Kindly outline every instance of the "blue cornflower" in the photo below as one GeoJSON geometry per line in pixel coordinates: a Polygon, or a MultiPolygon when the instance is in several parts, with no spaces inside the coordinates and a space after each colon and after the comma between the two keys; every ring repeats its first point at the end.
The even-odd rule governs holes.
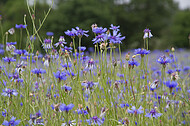
{"type": "Polygon", "coordinates": [[[140,64],[132,58],[132,61],[128,61],[129,69],[132,68],[133,70],[134,66],[138,66],[140,64]]]}
{"type": "Polygon", "coordinates": [[[55,34],[52,32],[46,32],[46,35],[49,36],[53,36],[55,34]]]}
{"type": "Polygon", "coordinates": [[[117,33],[119,32],[114,30],[113,33],[113,35],[109,34],[108,37],[108,39],[111,41],[108,43],[115,43],[113,44],[118,43],[123,43],[121,41],[125,39],[125,36],[121,37],[121,33],[117,33]]]}
{"type": "Polygon", "coordinates": [[[41,114],[40,110],[35,114],[30,114],[30,120],[28,122],[31,126],[32,124],[37,125],[44,125],[44,123],[42,122],[44,122],[42,118],[42,114],[41,114]]]}
{"type": "Polygon", "coordinates": [[[157,113],[155,109],[153,109],[148,113],[146,113],[145,117],[149,117],[149,118],[153,117],[156,118],[161,116],[163,114],[161,113],[157,113]]]}
{"type": "Polygon", "coordinates": [[[101,34],[106,32],[107,30],[107,28],[97,27],[95,28],[93,28],[92,31],[97,34],[101,34]]]}
{"type": "Polygon", "coordinates": [[[137,114],[141,114],[145,112],[141,109],[143,109],[141,105],[139,108],[140,109],[136,109],[135,105],[134,107],[133,105],[130,111],[130,109],[126,110],[129,112],[127,113],[137,114]]]}
{"type": "Polygon", "coordinates": [[[64,47],[64,44],[67,44],[67,42],[65,42],[64,36],[60,36],[59,41],[60,42],[58,42],[55,44],[54,44],[56,47],[61,46],[59,47],[64,47]]]}
{"type": "Polygon", "coordinates": [[[24,54],[28,51],[24,50],[14,50],[15,53],[19,55],[24,54]]]}
{"type": "Polygon", "coordinates": [[[46,70],[40,69],[35,68],[35,70],[34,68],[31,72],[37,75],[37,77],[41,77],[41,73],[42,74],[46,73],[46,70]]]}
{"type": "Polygon", "coordinates": [[[64,33],[72,38],[75,38],[77,31],[76,30],[72,28],[71,32],[70,30],[68,30],[64,33]]]}
{"type": "Polygon", "coordinates": [[[95,67],[95,63],[92,58],[91,60],[89,60],[85,68],[91,70],[95,67]]]}
{"type": "Polygon", "coordinates": [[[67,63],[63,64],[60,65],[65,68],[66,68],[66,69],[71,67],[72,65],[69,61],[67,65],[67,63]]]}
{"type": "Polygon", "coordinates": [[[66,80],[67,78],[66,74],[67,73],[58,71],[55,73],[53,73],[56,79],[57,77],[58,79],[59,83],[61,80],[66,80]]]}
{"type": "Polygon", "coordinates": [[[70,47],[65,46],[65,47],[61,50],[65,52],[65,50],[68,52],[72,52],[72,49],[74,48],[70,47]]]}
{"type": "Polygon", "coordinates": [[[66,104],[61,104],[59,107],[60,110],[62,111],[66,111],[68,114],[69,110],[71,110],[74,106],[74,104],[64,105],[66,104]]]}
{"type": "Polygon", "coordinates": [[[72,126],[77,125],[76,122],[76,120],[71,120],[73,121],[68,120],[70,121],[64,123],[63,122],[61,126],[72,126]]]}
{"type": "Polygon", "coordinates": [[[45,39],[43,45],[44,50],[45,49],[49,49],[53,48],[51,39],[45,39]]]}
{"type": "Polygon", "coordinates": [[[5,51],[3,51],[5,50],[0,48],[0,55],[3,55],[5,51]]]}
{"type": "Polygon", "coordinates": [[[121,109],[122,108],[127,107],[129,107],[129,104],[127,102],[126,104],[124,103],[122,104],[120,104],[121,109]]]}
{"type": "Polygon", "coordinates": [[[17,59],[6,57],[5,58],[1,58],[5,61],[3,62],[8,62],[10,65],[11,62],[15,62],[16,60],[17,59]]]}
{"type": "Polygon", "coordinates": [[[16,120],[16,117],[13,116],[10,121],[6,121],[6,119],[2,124],[2,125],[9,126],[15,126],[19,124],[20,122],[20,120],[16,120]]]}
{"type": "Polygon", "coordinates": [[[119,31],[120,26],[114,26],[112,23],[110,29],[112,30],[119,31]]]}
{"type": "Polygon", "coordinates": [[[79,50],[84,51],[86,50],[86,47],[78,47],[79,50]]]}
{"type": "Polygon", "coordinates": [[[88,31],[83,30],[78,27],[76,27],[76,34],[78,37],[82,37],[83,35],[87,37],[90,35],[87,34],[86,33],[90,32],[88,31]]]}
{"type": "Polygon", "coordinates": [[[70,87],[65,85],[60,88],[64,89],[66,92],[72,90],[72,87],[70,87]]]}
{"type": "Polygon", "coordinates": [[[78,114],[82,114],[87,115],[88,113],[88,111],[83,109],[82,107],[82,109],[78,109],[77,112],[78,114]]]}
{"type": "Polygon", "coordinates": [[[5,117],[8,115],[7,110],[5,108],[3,112],[2,110],[2,116],[5,117]]]}
{"type": "Polygon", "coordinates": [[[89,81],[87,82],[81,83],[81,85],[86,87],[88,89],[92,89],[94,85],[98,85],[98,83],[95,83],[91,81],[89,81]]]}
{"type": "Polygon", "coordinates": [[[19,29],[26,28],[28,26],[26,25],[21,24],[17,25],[16,23],[15,28],[19,29]]]}
{"type": "Polygon", "coordinates": [[[108,35],[106,34],[99,34],[96,36],[97,37],[92,40],[94,43],[92,44],[100,43],[106,41],[108,39],[108,35]]]}
{"type": "Polygon", "coordinates": [[[142,48],[138,48],[137,50],[136,48],[134,54],[137,55],[135,54],[140,54],[142,58],[145,54],[146,55],[150,53],[150,50],[147,50],[142,48]]]}
{"type": "Polygon", "coordinates": [[[18,43],[16,42],[6,42],[6,51],[15,51],[13,50],[17,47],[14,46],[18,43]]]}
{"type": "Polygon", "coordinates": [[[30,38],[31,41],[36,40],[36,36],[31,35],[30,38]]]}
{"type": "Polygon", "coordinates": [[[171,63],[171,60],[165,56],[160,56],[162,57],[158,57],[160,58],[156,61],[159,63],[163,65],[163,67],[167,67],[165,66],[169,63],[171,63]]]}
{"type": "Polygon", "coordinates": [[[86,122],[90,125],[102,125],[103,124],[105,119],[103,118],[101,119],[96,116],[95,116],[91,117],[91,118],[86,120],[86,122]]]}
{"type": "Polygon", "coordinates": [[[164,82],[165,85],[171,89],[175,88],[176,86],[177,88],[177,84],[178,85],[176,81],[168,81],[164,82]]]}
{"type": "Polygon", "coordinates": [[[3,93],[1,93],[1,95],[11,97],[12,95],[17,96],[18,94],[18,92],[17,91],[13,89],[14,90],[5,88],[5,90],[2,89],[3,93]]]}
{"type": "Polygon", "coordinates": [[[151,30],[147,29],[144,30],[144,34],[143,38],[145,39],[146,38],[150,38],[154,36],[151,34],[151,30]]]}

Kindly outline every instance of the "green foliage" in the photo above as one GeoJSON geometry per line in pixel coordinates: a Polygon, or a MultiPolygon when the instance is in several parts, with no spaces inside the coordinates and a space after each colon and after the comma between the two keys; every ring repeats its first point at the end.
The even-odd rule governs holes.
{"type": "Polygon", "coordinates": [[[172,36],[171,39],[173,43],[173,45],[177,46],[178,47],[184,48],[189,47],[188,38],[188,37],[190,33],[190,10],[183,10],[185,11],[180,11],[177,13],[176,14],[174,17],[173,24],[171,28],[171,32],[172,36]]]}

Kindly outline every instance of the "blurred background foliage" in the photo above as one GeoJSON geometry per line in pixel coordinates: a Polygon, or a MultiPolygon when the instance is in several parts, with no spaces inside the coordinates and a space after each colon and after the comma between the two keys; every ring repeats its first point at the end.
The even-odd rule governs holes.
{"type": "MultiPolygon", "coordinates": [[[[96,23],[99,26],[108,28],[111,24],[120,25],[120,29],[123,36],[126,36],[126,38],[123,42],[122,49],[130,49],[134,48],[143,47],[143,30],[147,28],[151,29],[152,33],[154,36],[150,41],[150,49],[164,49],[169,48],[172,46],[179,48],[189,48],[189,42],[188,37],[190,33],[190,9],[180,10],[177,3],[172,0],[131,0],[127,2],[124,0],[55,0],[54,3],[53,8],[47,18],[43,26],[40,30],[39,33],[43,41],[47,37],[46,32],[50,31],[54,33],[54,43],[58,41],[60,35],[64,35],[68,44],[72,40],[64,34],[64,31],[69,30],[77,26],[85,30],[89,30],[89,38],[83,38],[82,45],[88,47],[94,46],[92,40],[94,36],[91,30],[91,25],[96,23]]],[[[2,17],[3,31],[4,33],[17,24],[24,24],[24,15],[26,14],[28,28],[31,34],[33,33],[32,24],[27,8],[26,0],[0,0],[0,14],[2,17]]],[[[36,0],[36,5],[34,15],[35,13],[35,19],[36,27],[38,28],[40,23],[44,17],[48,10],[50,5],[44,0],[36,0]]],[[[19,29],[15,29],[16,33],[15,35],[9,35],[8,42],[15,41],[19,43],[20,39],[20,33],[19,29]]],[[[25,48],[27,41],[26,32],[22,32],[24,37],[22,44],[22,48],[25,48]]],[[[35,46],[37,50],[41,50],[41,44],[37,39],[35,42],[35,46]]],[[[0,40],[2,40],[2,34],[0,34],[0,40]]],[[[33,8],[31,3],[31,8],[33,8]]]]}

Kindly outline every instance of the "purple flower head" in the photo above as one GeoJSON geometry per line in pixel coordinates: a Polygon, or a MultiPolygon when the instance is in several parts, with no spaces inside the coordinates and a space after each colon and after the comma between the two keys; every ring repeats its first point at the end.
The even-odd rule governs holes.
{"type": "Polygon", "coordinates": [[[119,31],[120,26],[114,26],[112,23],[110,29],[112,30],[119,31]]]}
{"type": "Polygon", "coordinates": [[[92,31],[97,34],[101,34],[106,32],[107,30],[107,28],[97,27],[95,28],[93,28],[92,31]]]}
{"type": "Polygon", "coordinates": [[[4,117],[8,116],[7,110],[5,108],[3,112],[2,110],[2,116],[4,117]]]}
{"type": "Polygon", "coordinates": [[[77,109],[77,113],[80,114],[82,114],[87,115],[88,113],[86,109],[85,111],[82,107],[82,109],[77,109]]]}
{"type": "Polygon", "coordinates": [[[83,30],[78,27],[76,27],[76,34],[78,37],[82,37],[83,35],[87,37],[90,35],[87,34],[86,33],[90,32],[88,31],[83,30]]]}
{"type": "Polygon", "coordinates": [[[143,109],[141,105],[139,108],[140,109],[136,109],[135,105],[134,107],[133,105],[130,111],[130,109],[126,110],[129,112],[127,113],[137,114],[141,114],[145,112],[141,109],[143,109]]]}
{"type": "Polygon", "coordinates": [[[61,46],[59,47],[64,47],[64,44],[67,44],[67,42],[65,42],[64,36],[60,36],[59,41],[60,42],[58,42],[55,44],[54,44],[56,47],[61,46]]]}
{"type": "Polygon", "coordinates": [[[55,77],[56,78],[57,78],[59,82],[62,80],[66,80],[67,78],[66,74],[67,73],[58,71],[55,73],[53,73],[55,77]]]}
{"type": "Polygon", "coordinates": [[[22,29],[27,27],[27,25],[23,25],[23,24],[18,25],[16,24],[15,28],[20,29],[22,29]]]}
{"type": "Polygon", "coordinates": [[[9,29],[8,31],[12,36],[15,32],[15,29],[13,28],[9,29]]]}
{"type": "Polygon", "coordinates": [[[71,32],[70,30],[68,30],[64,33],[72,38],[76,38],[75,37],[77,33],[77,31],[76,30],[72,28],[71,32]]]}
{"type": "Polygon", "coordinates": [[[60,88],[64,89],[66,92],[72,90],[72,87],[70,87],[65,85],[60,88]]]}
{"type": "Polygon", "coordinates": [[[16,42],[6,42],[6,51],[14,51],[16,47],[14,46],[18,43],[16,42]]]}
{"type": "Polygon", "coordinates": [[[149,118],[153,117],[156,118],[161,116],[163,114],[161,113],[157,113],[155,109],[153,109],[148,113],[146,113],[145,117],[149,117],[149,118]]]}
{"type": "Polygon", "coordinates": [[[93,125],[91,124],[96,125],[102,125],[104,123],[104,119],[105,118],[101,119],[96,116],[95,116],[91,117],[91,118],[86,120],[86,121],[89,125],[93,125]]]}
{"type": "Polygon", "coordinates": [[[87,81],[89,82],[81,83],[81,85],[86,87],[88,89],[92,89],[94,85],[98,85],[98,83],[95,83],[91,81],[87,81]]]}
{"type": "Polygon", "coordinates": [[[136,48],[134,54],[137,55],[135,54],[140,54],[142,58],[145,54],[146,55],[150,53],[150,50],[146,51],[148,50],[142,48],[138,48],[137,50],[136,48]]]}
{"type": "Polygon", "coordinates": [[[43,45],[44,50],[45,49],[49,49],[53,48],[51,39],[45,39],[43,45]]]}
{"type": "Polygon", "coordinates": [[[46,70],[40,69],[34,68],[36,69],[34,69],[31,71],[32,73],[37,75],[37,77],[41,77],[41,73],[42,74],[46,73],[46,70]]]}
{"type": "Polygon", "coordinates": [[[117,33],[119,32],[114,30],[113,33],[113,35],[109,34],[108,37],[108,39],[111,41],[108,43],[115,43],[113,44],[119,43],[123,43],[121,41],[125,39],[125,36],[121,37],[121,33],[117,33]]]}
{"type": "Polygon", "coordinates": [[[96,36],[97,37],[92,40],[94,43],[92,44],[100,43],[106,41],[108,39],[108,35],[103,33],[104,34],[99,34],[96,36]]]}
{"type": "Polygon", "coordinates": [[[121,109],[122,108],[127,107],[129,107],[129,104],[127,102],[126,104],[124,103],[122,104],[120,104],[121,109]]]}
{"type": "Polygon", "coordinates": [[[134,66],[138,66],[140,64],[132,58],[132,60],[130,61],[128,61],[129,68],[132,68],[133,70],[134,66]]]}
{"type": "Polygon", "coordinates": [[[165,85],[170,88],[174,88],[178,86],[176,85],[178,85],[176,81],[167,81],[163,83],[165,84],[165,85]]]}
{"type": "Polygon", "coordinates": [[[3,93],[1,93],[1,95],[11,97],[12,95],[17,96],[18,94],[18,92],[17,91],[13,89],[14,90],[5,88],[5,90],[2,89],[3,93]]]}
{"type": "Polygon", "coordinates": [[[7,57],[3,58],[1,58],[5,61],[3,62],[8,62],[10,64],[12,62],[16,62],[16,59],[7,57]]]}
{"type": "Polygon", "coordinates": [[[60,110],[62,111],[66,111],[68,114],[69,110],[71,110],[74,106],[74,104],[64,105],[66,104],[61,104],[59,107],[60,110]]]}
{"type": "Polygon", "coordinates": [[[86,47],[78,47],[78,49],[84,52],[86,49],[86,47]]]}
{"type": "Polygon", "coordinates": [[[151,34],[151,30],[147,29],[144,30],[144,34],[143,38],[145,39],[146,38],[150,38],[154,36],[151,34]]]}
{"type": "Polygon", "coordinates": [[[172,62],[171,61],[171,60],[165,56],[160,56],[162,57],[158,57],[160,58],[156,61],[161,64],[162,64],[165,68],[167,64],[172,62]]]}
{"type": "Polygon", "coordinates": [[[6,119],[2,124],[2,125],[9,126],[15,126],[19,124],[20,122],[20,120],[16,120],[16,117],[13,116],[10,121],[6,121],[6,119]]]}
{"type": "Polygon", "coordinates": [[[49,36],[53,36],[55,34],[52,32],[46,32],[46,35],[49,36]]]}

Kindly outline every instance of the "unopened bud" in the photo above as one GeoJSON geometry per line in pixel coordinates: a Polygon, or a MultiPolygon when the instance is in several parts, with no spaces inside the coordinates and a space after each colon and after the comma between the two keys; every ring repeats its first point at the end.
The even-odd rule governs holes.
{"type": "Polygon", "coordinates": [[[171,49],[172,52],[175,52],[175,48],[173,46],[171,49]]]}

